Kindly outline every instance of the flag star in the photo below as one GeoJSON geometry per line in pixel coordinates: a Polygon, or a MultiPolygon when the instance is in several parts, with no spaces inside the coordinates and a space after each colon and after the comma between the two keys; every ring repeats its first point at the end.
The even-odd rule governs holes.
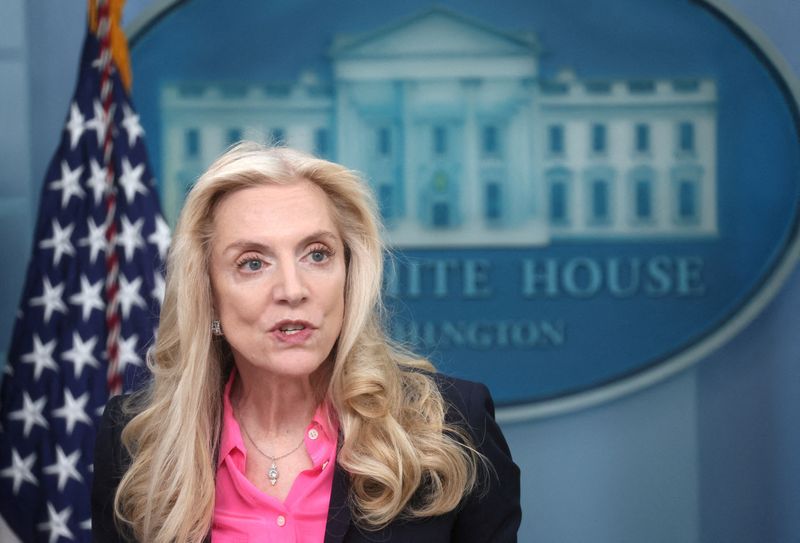
{"type": "Polygon", "coordinates": [[[38,482],[31,470],[36,461],[36,453],[32,452],[30,455],[23,459],[19,454],[16,449],[12,448],[12,461],[10,466],[0,471],[0,476],[13,478],[13,494],[17,495],[23,482],[28,482],[38,487],[38,482]]]}
{"type": "Polygon", "coordinates": [[[71,149],[74,149],[85,129],[85,119],[80,110],[76,102],[72,102],[70,109],[70,117],[66,125],[66,129],[70,132],[70,145],[71,149]]]}
{"type": "Polygon", "coordinates": [[[54,543],[58,541],[60,537],[64,537],[70,540],[74,540],[74,536],[68,526],[69,519],[72,513],[72,508],[68,506],[64,510],[57,512],[54,506],[48,501],[47,505],[49,521],[38,524],[38,529],[42,531],[50,531],[48,543],[54,543]]]}
{"type": "Polygon", "coordinates": [[[99,100],[94,100],[93,106],[94,117],[85,123],[86,127],[91,130],[95,130],[97,137],[98,146],[102,147],[105,139],[109,115],[106,114],[99,100]]]}
{"type": "Polygon", "coordinates": [[[60,165],[61,171],[61,177],[48,185],[50,190],[61,190],[61,208],[66,207],[72,195],[82,198],[86,194],[79,182],[80,177],[84,169],[82,165],[73,170],[70,169],[66,160],[62,160],[60,165]]]}
{"type": "Polygon", "coordinates": [[[66,455],[60,445],[56,444],[56,461],[51,465],[44,467],[43,472],[49,475],[55,475],[59,478],[57,484],[59,492],[63,492],[64,488],[69,480],[73,479],[80,483],[84,481],[77,469],[77,464],[81,456],[81,452],[80,448],[76,449],[73,453],[68,456],[66,455]]]}
{"type": "Polygon", "coordinates": [[[82,308],[82,318],[84,321],[88,320],[93,309],[97,309],[103,311],[105,307],[100,294],[104,284],[102,279],[92,285],[86,276],[82,275],[80,279],[81,283],[81,288],[80,292],[73,295],[69,298],[70,303],[74,305],[80,305],[82,308]]]}
{"type": "Polygon", "coordinates": [[[33,426],[38,425],[46,429],[50,428],[42,413],[46,403],[46,396],[43,396],[35,402],[32,401],[27,391],[23,391],[23,407],[16,411],[9,413],[9,420],[21,420],[25,423],[23,431],[24,437],[28,437],[33,426]]]}
{"type": "Polygon", "coordinates": [[[54,265],[58,265],[62,256],[65,254],[71,256],[75,255],[75,250],[70,239],[75,226],[74,224],[70,224],[63,229],[57,219],[52,219],[52,237],[41,241],[38,246],[42,249],[54,248],[54,265]]]}
{"type": "Polygon", "coordinates": [[[142,278],[138,277],[133,281],[129,283],[124,275],[120,275],[119,280],[119,287],[118,298],[124,319],[128,319],[132,308],[134,305],[144,309],[146,306],[145,302],[139,292],[142,284],[142,278]]]}
{"type": "Polygon", "coordinates": [[[67,434],[71,435],[77,422],[81,422],[91,426],[92,421],[85,411],[85,406],[89,399],[89,393],[88,391],[76,399],[69,389],[65,389],[64,405],[61,407],[52,411],[53,416],[65,419],[67,434]]]}
{"type": "Polygon", "coordinates": [[[91,188],[95,203],[97,204],[101,203],[106,190],[107,185],[106,176],[107,172],[93,157],[90,161],[90,168],[91,172],[89,178],[85,181],[89,188],[91,188]]]}
{"type": "Polygon", "coordinates": [[[144,240],[141,233],[145,218],[141,218],[132,224],[129,220],[127,216],[123,215],[121,219],[122,224],[120,233],[117,238],[117,245],[123,246],[126,261],[132,260],[135,250],[144,246],[144,240]]]}
{"type": "Polygon", "coordinates": [[[120,374],[124,373],[126,366],[129,365],[142,366],[142,361],[137,352],[138,334],[133,334],[132,336],[126,339],[121,338],[119,342],[119,354],[118,371],[120,374]]]}
{"type": "MultiPolygon", "coordinates": [[[[99,56],[92,61],[91,67],[98,70],[98,72],[102,73],[104,67],[104,63],[103,56],[99,56]]],[[[110,74],[114,74],[116,71],[114,63],[109,62],[110,74]]]]}
{"type": "Polygon", "coordinates": [[[52,355],[55,349],[57,341],[55,338],[45,344],[42,343],[37,333],[33,335],[33,351],[22,355],[21,360],[25,363],[29,363],[34,365],[34,379],[38,381],[42,373],[45,368],[57,371],[58,367],[55,362],[52,355]]]}
{"type": "Polygon", "coordinates": [[[144,163],[140,163],[134,168],[126,156],[122,160],[122,172],[119,178],[119,182],[122,186],[128,203],[132,203],[136,196],[136,193],[147,194],[147,189],[142,182],[141,178],[144,173],[144,163]]]}
{"type": "Polygon", "coordinates": [[[151,235],[147,238],[148,241],[156,246],[158,250],[160,258],[164,260],[170,244],[170,230],[165,220],[159,215],[157,215],[155,221],[155,229],[151,235]]]}
{"type": "Polygon", "coordinates": [[[158,301],[159,305],[163,305],[163,301],[165,293],[165,281],[161,273],[157,272],[154,275],[154,282],[155,284],[153,289],[151,292],[152,297],[158,301]]]}
{"type": "Polygon", "coordinates": [[[91,530],[92,526],[91,520],[91,516],[79,524],[79,527],[84,530],[91,530]]]}
{"type": "Polygon", "coordinates": [[[45,323],[49,323],[50,318],[55,310],[67,314],[67,308],[61,299],[64,288],[64,284],[59,284],[55,286],[51,285],[48,278],[44,276],[43,283],[43,292],[41,296],[31,298],[29,302],[31,306],[44,306],[44,317],[45,323]]]}
{"type": "Polygon", "coordinates": [[[100,251],[105,251],[107,245],[106,236],[106,229],[104,224],[97,225],[92,217],[89,217],[87,223],[89,231],[86,237],[79,240],[78,243],[79,246],[90,246],[90,258],[91,264],[94,264],[100,251]]]}
{"type": "Polygon", "coordinates": [[[140,136],[144,135],[144,131],[140,123],[140,116],[137,114],[125,103],[123,106],[124,118],[121,124],[128,134],[128,141],[129,147],[133,147],[136,141],[140,136]]]}
{"type": "Polygon", "coordinates": [[[74,366],[74,371],[76,378],[80,378],[84,369],[87,365],[95,368],[99,368],[99,363],[93,354],[93,352],[98,340],[96,336],[84,342],[77,332],[73,332],[73,345],[71,349],[62,353],[62,359],[72,363],[74,366]]]}

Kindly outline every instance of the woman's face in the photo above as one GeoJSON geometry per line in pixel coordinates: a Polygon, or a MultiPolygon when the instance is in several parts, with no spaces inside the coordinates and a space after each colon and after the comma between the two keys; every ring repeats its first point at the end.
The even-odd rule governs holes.
{"type": "Polygon", "coordinates": [[[304,377],[316,370],[329,355],[341,329],[343,317],[346,273],[343,241],[331,215],[329,199],[321,189],[307,180],[299,179],[288,185],[269,185],[237,191],[224,197],[216,209],[211,254],[210,273],[217,317],[221,321],[223,332],[233,351],[237,366],[245,364],[275,375],[304,377]]]}

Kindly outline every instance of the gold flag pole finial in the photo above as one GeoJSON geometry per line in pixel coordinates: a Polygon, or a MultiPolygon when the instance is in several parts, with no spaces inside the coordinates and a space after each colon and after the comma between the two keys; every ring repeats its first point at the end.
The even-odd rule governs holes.
{"type": "Polygon", "coordinates": [[[125,0],[88,0],[89,14],[89,24],[92,32],[97,33],[99,14],[99,4],[104,2],[108,4],[110,24],[110,43],[112,56],[115,67],[118,71],[123,84],[127,92],[130,93],[132,80],[127,40],[121,25],[122,16],[125,0]]]}

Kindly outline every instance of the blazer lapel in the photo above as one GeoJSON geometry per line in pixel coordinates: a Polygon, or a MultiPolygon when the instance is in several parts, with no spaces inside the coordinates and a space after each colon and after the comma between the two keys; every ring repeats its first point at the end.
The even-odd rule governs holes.
{"type": "Polygon", "coordinates": [[[342,543],[349,529],[351,521],[350,509],[348,502],[348,495],[349,479],[347,473],[336,463],[332,486],[330,503],[326,526],[324,543],[342,543]]]}

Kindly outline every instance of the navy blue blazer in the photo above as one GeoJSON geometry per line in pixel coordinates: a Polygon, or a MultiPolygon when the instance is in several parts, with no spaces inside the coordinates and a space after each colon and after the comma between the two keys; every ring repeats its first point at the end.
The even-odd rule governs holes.
{"type": "MultiPolygon", "coordinates": [[[[434,378],[448,406],[446,417],[449,422],[461,425],[469,432],[477,448],[488,460],[491,465],[479,488],[465,499],[457,509],[444,515],[418,520],[396,520],[380,531],[366,531],[353,522],[348,502],[349,486],[349,475],[337,464],[334,477],[324,543],[454,542],[481,543],[485,542],[508,543],[517,541],[517,531],[521,520],[520,497],[520,471],[512,460],[508,446],[494,418],[494,406],[488,390],[484,385],[435,373],[434,378]]],[[[120,442],[120,433],[127,421],[121,410],[121,399],[117,397],[108,402],[98,433],[95,450],[94,475],[92,494],[92,529],[94,541],[104,543],[126,541],[115,525],[113,517],[113,498],[116,488],[130,461],[120,442]]]]}

